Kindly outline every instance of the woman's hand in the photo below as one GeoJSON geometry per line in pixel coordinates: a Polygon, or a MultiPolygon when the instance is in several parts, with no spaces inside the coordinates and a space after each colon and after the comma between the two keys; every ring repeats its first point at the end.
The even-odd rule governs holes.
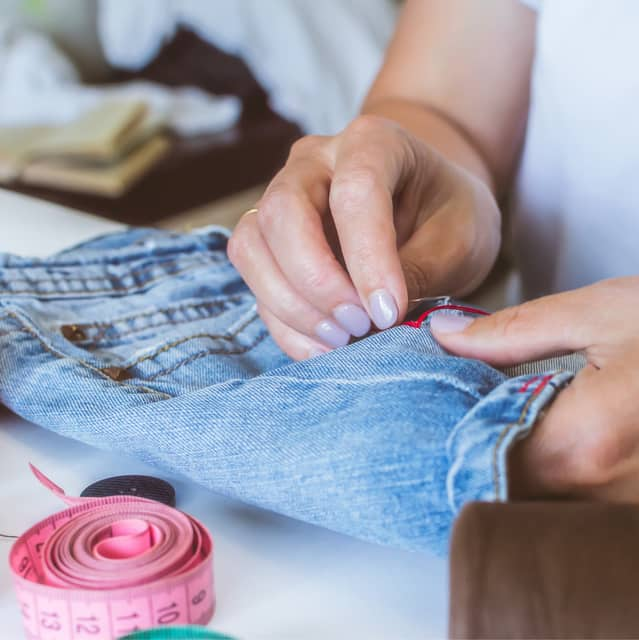
{"type": "Polygon", "coordinates": [[[348,343],[351,336],[363,336],[373,325],[384,330],[403,318],[410,298],[437,294],[463,295],[479,285],[490,269],[500,246],[500,214],[492,193],[482,181],[448,160],[390,120],[368,115],[356,119],[342,134],[332,137],[306,137],[295,143],[285,166],[272,181],[254,212],[242,217],[229,243],[229,257],[257,297],[259,313],[279,346],[293,358],[302,359],[348,343]]]}
{"type": "Polygon", "coordinates": [[[515,496],[567,495],[639,502],[639,277],[626,277],[602,282],[585,288],[543,298],[464,324],[464,320],[440,315],[433,319],[431,327],[439,342],[453,353],[486,361],[498,366],[518,363],[560,352],[584,351],[589,363],[559,395],[532,433],[516,447],[511,458],[515,496]]]}

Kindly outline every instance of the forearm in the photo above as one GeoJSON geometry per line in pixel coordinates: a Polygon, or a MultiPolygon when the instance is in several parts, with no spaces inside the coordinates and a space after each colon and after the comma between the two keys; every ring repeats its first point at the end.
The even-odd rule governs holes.
{"type": "Polygon", "coordinates": [[[536,14],[518,0],[483,0],[476,2],[465,0],[406,0],[395,34],[387,50],[385,59],[364,106],[363,113],[373,113],[393,120],[486,183],[498,199],[508,192],[519,158],[528,114],[530,74],[535,44],[536,14]]]}
{"type": "Polygon", "coordinates": [[[372,114],[388,118],[398,123],[415,136],[437,150],[448,159],[463,167],[484,182],[495,195],[497,189],[496,182],[488,165],[477,147],[459,125],[440,112],[425,105],[401,98],[379,97],[372,94],[362,108],[362,114],[372,114]]]}

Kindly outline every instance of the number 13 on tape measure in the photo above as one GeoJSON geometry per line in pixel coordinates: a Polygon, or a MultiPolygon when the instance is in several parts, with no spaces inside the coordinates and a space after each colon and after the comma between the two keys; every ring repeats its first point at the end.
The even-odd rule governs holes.
{"type": "MultiPolygon", "coordinates": [[[[10,562],[27,637],[34,640],[113,640],[139,630],[165,625],[206,624],[212,617],[215,605],[212,562],[213,544],[209,532],[198,521],[175,509],[153,501],[125,496],[89,499],[63,497],[73,506],[38,523],[17,540],[10,552],[10,562]]],[[[49,487],[62,497],[61,490],[51,483],[49,487]]]]}

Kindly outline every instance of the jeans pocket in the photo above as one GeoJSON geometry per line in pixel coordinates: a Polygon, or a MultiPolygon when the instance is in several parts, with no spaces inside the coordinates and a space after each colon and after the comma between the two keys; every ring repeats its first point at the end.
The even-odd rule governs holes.
{"type": "MultiPolygon", "coordinates": [[[[267,359],[253,356],[252,350],[266,341],[267,333],[256,312],[254,298],[226,256],[226,236],[216,228],[200,233],[181,235],[149,230],[130,230],[96,239],[45,260],[38,260],[6,255],[0,257],[0,304],[7,318],[6,326],[10,332],[16,322],[19,335],[36,337],[44,349],[95,370],[120,383],[130,385],[148,385],[172,396],[235,376],[244,377],[258,373],[267,359]]],[[[283,355],[271,344],[269,353],[278,361],[283,355]]]]}
{"type": "Polygon", "coordinates": [[[221,379],[219,357],[226,363],[225,378],[230,374],[229,366],[233,359],[244,355],[264,340],[268,334],[257,316],[253,297],[247,293],[208,299],[191,300],[170,306],[145,308],[126,315],[103,320],[63,324],[59,329],[61,335],[74,347],[90,354],[91,359],[102,363],[101,368],[114,379],[157,383],[165,388],[167,384],[176,392],[191,390],[221,379]]]}

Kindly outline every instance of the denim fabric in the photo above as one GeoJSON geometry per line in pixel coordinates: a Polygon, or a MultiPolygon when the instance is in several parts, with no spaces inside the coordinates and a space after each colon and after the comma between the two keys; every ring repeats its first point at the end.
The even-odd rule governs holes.
{"type": "Polygon", "coordinates": [[[573,376],[563,369],[511,377],[480,362],[447,355],[432,338],[426,321],[420,328],[401,325],[308,361],[294,363],[278,349],[256,314],[254,299],[226,257],[227,232],[214,227],[199,233],[182,235],[144,229],[130,230],[102,237],[43,260],[0,255],[0,399],[18,414],[53,431],[107,449],[124,451],[233,497],[354,536],[404,548],[445,550],[452,521],[463,504],[470,500],[506,500],[508,495],[506,457],[512,442],[528,433],[540,411],[573,376]]]}

